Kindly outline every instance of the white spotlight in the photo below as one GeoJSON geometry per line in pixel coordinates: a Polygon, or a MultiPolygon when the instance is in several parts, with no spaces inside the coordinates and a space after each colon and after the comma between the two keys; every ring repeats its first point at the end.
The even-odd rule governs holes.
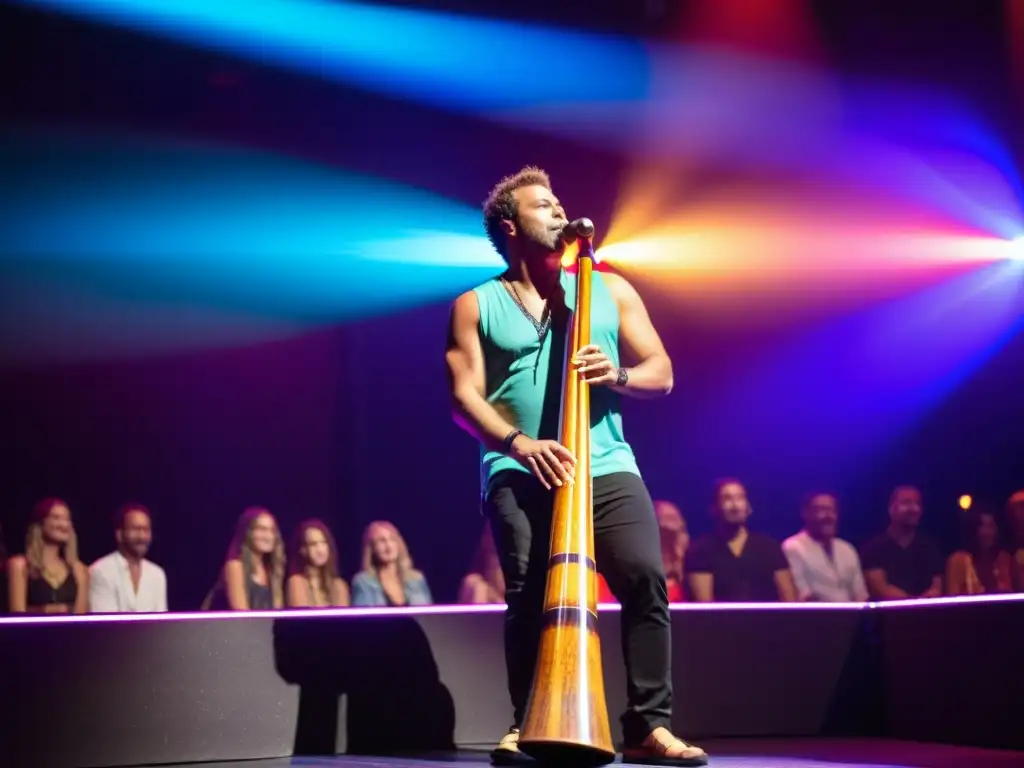
{"type": "Polygon", "coordinates": [[[1010,250],[1009,254],[1009,258],[1015,260],[1020,260],[1024,261],[1024,235],[1014,238],[1009,245],[1010,250]]]}

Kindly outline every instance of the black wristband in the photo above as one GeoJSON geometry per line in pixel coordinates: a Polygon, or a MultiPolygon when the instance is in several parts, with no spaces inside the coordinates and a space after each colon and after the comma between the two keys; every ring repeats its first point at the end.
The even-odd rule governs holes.
{"type": "Polygon", "coordinates": [[[507,454],[510,453],[514,439],[524,433],[520,430],[517,429],[512,431],[504,438],[502,446],[503,446],[503,452],[507,454]]]}
{"type": "Polygon", "coordinates": [[[618,370],[617,375],[616,386],[623,387],[627,385],[628,381],[628,370],[621,366],[618,370]]]}

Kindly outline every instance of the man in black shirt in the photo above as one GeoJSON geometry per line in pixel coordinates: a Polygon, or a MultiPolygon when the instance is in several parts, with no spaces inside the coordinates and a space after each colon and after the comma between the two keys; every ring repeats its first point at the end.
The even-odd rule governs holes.
{"type": "Polygon", "coordinates": [[[717,482],[712,508],[715,519],[715,530],[695,541],[687,555],[685,564],[692,600],[699,602],[796,602],[796,591],[787,561],[779,543],[767,536],[749,531],[747,525],[751,511],[744,486],[738,480],[728,479],[717,482]]]}
{"type": "Polygon", "coordinates": [[[864,546],[861,558],[869,591],[873,600],[890,600],[940,597],[943,593],[944,556],[941,549],[932,538],[918,529],[922,513],[922,498],[919,490],[909,486],[899,486],[891,493],[889,507],[890,524],[886,532],[871,540],[864,546]]]}

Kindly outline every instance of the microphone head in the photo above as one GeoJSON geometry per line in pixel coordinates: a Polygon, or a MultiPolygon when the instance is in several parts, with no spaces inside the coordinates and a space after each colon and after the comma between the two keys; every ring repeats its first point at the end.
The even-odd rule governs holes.
{"type": "Polygon", "coordinates": [[[579,218],[567,224],[562,231],[562,239],[567,243],[573,243],[579,238],[589,239],[593,236],[595,229],[593,222],[587,218],[579,218]]]}
{"type": "Polygon", "coordinates": [[[588,218],[580,218],[571,223],[579,237],[589,238],[593,236],[595,231],[595,227],[592,221],[588,218]]]}

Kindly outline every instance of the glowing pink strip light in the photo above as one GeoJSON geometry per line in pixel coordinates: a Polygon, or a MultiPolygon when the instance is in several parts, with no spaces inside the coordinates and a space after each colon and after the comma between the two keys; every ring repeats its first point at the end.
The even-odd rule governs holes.
{"type": "MultiPolygon", "coordinates": [[[[301,618],[386,618],[446,615],[473,615],[499,613],[506,611],[503,604],[487,605],[453,605],[414,607],[348,608],[322,609],[292,609],[261,611],[215,611],[168,613],[58,615],[25,615],[0,618],[0,625],[37,624],[58,621],[65,623],[91,623],[173,621],[267,618],[278,619],[301,618]]],[[[702,604],[674,603],[669,606],[674,611],[733,611],[766,610],[797,611],[843,610],[850,611],[864,610],[868,604],[818,603],[706,603],[702,604]]],[[[600,603],[600,612],[614,612],[622,610],[619,603],[600,603]]]]}
{"type": "MultiPolygon", "coordinates": [[[[306,609],[237,612],[233,611],[214,611],[170,613],[59,615],[25,615],[0,618],[0,626],[7,625],[45,624],[56,621],[66,623],[160,622],[233,619],[346,618],[387,618],[450,615],[477,615],[503,613],[506,607],[501,604],[487,605],[449,605],[399,608],[393,607],[369,608],[306,609]]],[[[862,603],[674,603],[669,606],[673,612],[812,611],[860,611],[878,608],[888,610],[917,607],[961,605],[977,603],[1007,603],[1024,602],[1024,594],[1009,595],[988,595],[862,603]]],[[[619,603],[599,603],[600,612],[614,612],[622,610],[619,603]]]]}
{"type": "Polygon", "coordinates": [[[925,599],[908,599],[871,603],[872,607],[886,610],[922,607],[932,607],[984,603],[1009,603],[1024,602],[1024,594],[1004,594],[1000,595],[983,595],[933,598],[925,599]]]}

